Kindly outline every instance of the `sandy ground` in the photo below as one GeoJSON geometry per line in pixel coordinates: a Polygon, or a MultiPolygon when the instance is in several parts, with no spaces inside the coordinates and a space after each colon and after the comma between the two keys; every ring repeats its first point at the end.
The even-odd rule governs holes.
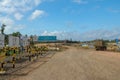
{"type": "Polygon", "coordinates": [[[73,47],[70,47],[69,49],[63,52],[59,52],[54,55],[50,60],[41,66],[36,69],[32,71],[28,74],[23,76],[19,76],[12,80],[120,80],[120,53],[110,52],[97,51],[91,50],[82,49],[73,47]]]}

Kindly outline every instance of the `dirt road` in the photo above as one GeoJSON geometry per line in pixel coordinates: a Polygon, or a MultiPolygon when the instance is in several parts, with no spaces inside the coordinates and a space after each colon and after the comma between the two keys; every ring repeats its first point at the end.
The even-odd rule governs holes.
{"type": "Polygon", "coordinates": [[[56,54],[47,62],[43,65],[29,73],[29,74],[25,76],[21,76],[13,80],[120,80],[120,55],[119,53],[109,52],[98,51],[91,50],[79,49],[74,47],[70,47],[69,49],[63,52],[60,52],[56,54]]]}

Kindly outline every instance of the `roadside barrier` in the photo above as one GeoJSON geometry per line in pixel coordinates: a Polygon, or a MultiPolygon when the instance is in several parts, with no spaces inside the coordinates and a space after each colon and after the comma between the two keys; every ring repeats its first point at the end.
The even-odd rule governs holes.
{"type": "Polygon", "coordinates": [[[15,68],[15,64],[17,60],[22,59],[22,57],[28,57],[29,62],[30,61],[33,61],[39,58],[37,57],[40,55],[41,55],[45,54],[48,50],[49,49],[45,46],[38,47],[34,46],[32,46],[28,45],[30,46],[26,46],[22,48],[20,47],[4,47],[0,49],[0,65],[1,63],[0,68],[0,73],[5,73],[6,72],[4,68],[4,64],[11,63],[12,63],[12,68],[15,68]]]}

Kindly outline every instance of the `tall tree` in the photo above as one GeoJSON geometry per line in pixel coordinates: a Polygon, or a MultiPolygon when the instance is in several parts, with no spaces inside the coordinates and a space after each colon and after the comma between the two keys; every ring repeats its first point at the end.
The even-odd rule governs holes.
{"type": "Polygon", "coordinates": [[[34,44],[33,39],[33,35],[31,35],[30,38],[30,45],[33,46],[34,44]]]}
{"type": "Polygon", "coordinates": [[[4,34],[4,32],[6,25],[4,24],[2,24],[1,29],[1,34],[4,34]]]}
{"type": "Polygon", "coordinates": [[[19,37],[22,35],[20,32],[14,32],[13,31],[12,36],[19,37]]]}

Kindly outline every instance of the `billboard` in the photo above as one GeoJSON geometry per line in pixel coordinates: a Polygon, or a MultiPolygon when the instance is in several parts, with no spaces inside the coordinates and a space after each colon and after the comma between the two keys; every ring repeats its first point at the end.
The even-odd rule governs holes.
{"type": "Polygon", "coordinates": [[[57,40],[57,37],[55,36],[39,36],[38,39],[39,42],[53,42],[57,40]]]}
{"type": "Polygon", "coordinates": [[[4,42],[5,36],[2,34],[0,34],[0,48],[4,47],[4,42]]]}
{"type": "Polygon", "coordinates": [[[20,46],[19,43],[19,37],[15,37],[10,35],[9,38],[9,46],[12,47],[19,47],[20,46]]]}
{"type": "Polygon", "coordinates": [[[120,39],[115,39],[116,43],[116,44],[120,44],[120,39]]]}

